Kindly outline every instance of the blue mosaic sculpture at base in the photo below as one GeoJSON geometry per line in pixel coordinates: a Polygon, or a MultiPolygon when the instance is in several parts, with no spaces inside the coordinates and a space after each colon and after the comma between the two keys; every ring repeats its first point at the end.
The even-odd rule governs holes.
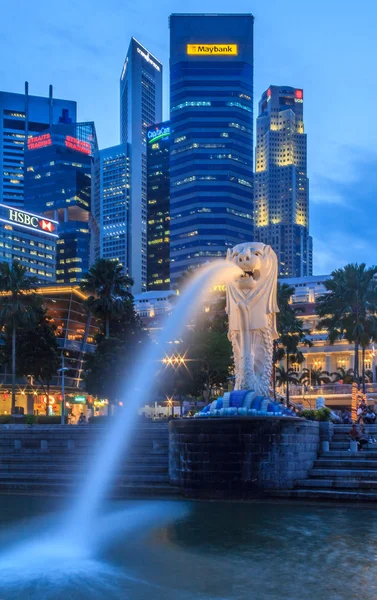
{"type": "Polygon", "coordinates": [[[296,416],[292,411],[286,408],[283,404],[279,404],[273,401],[269,398],[258,395],[254,390],[236,390],[234,391],[225,393],[223,397],[218,398],[208,405],[201,411],[194,416],[197,417],[218,417],[241,416],[268,416],[266,417],[296,416]]]}

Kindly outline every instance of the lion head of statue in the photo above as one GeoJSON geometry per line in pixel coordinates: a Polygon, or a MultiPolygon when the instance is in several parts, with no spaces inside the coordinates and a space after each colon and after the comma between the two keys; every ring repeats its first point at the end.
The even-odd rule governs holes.
{"type": "Polygon", "coordinates": [[[240,244],[227,251],[227,259],[237,265],[242,271],[234,280],[227,285],[227,304],[229,308],[233,302],[237,302],[242,299],[247,304],[253,307],[253,312],[256,318],[258,312],[261,315],[275,314],[278,312],[277,297],[277,257],[271,246],[258,242],[249,242],[240,244]]]}
{"type": "Polygon", "coordinates": [[[242,269],[243,273],[238,276],[237,282],[240,289],[251,290],[262,286],[266,286],[271,278],[277,278],[277,258],[275,253],[270,246],[257,242],[253,243],[249,242],[237,245],[227,252],[227,259],[234,263],[242,269]]]}

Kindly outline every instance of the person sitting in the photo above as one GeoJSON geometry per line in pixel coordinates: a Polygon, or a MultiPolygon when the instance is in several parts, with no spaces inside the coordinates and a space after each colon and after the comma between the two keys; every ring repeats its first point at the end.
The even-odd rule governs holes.
{"type": "Polygon", "coordinates": [[[348,432],[351,439],[352,440],[357,442],[357,446],[359,451],[362,451],[364,445],[368,444],[368,440],[366,435],[364,426],[361,426],[361,432],[358,428],[356,424],[353,424],[351,430],[348,432]]]}
{"type": "Polygon", "coordinates": [[[370,406],[369,406],[363,418],[367,424],[374,424],[376,421],[376,415],[372,407],[370,406]]]}
{"type": "Polygon", "coordinates": [[[352,426],[352,417],[351,412],[347,409],[345,409],[342,414],[342,420],[343,424],[351,424],[352,426]]]}
{"type": "Polygon", "coordinates": [[[359,429],[360,435],[360,439],[359,439],[361,446],[365,445],[369,443],[369,441],[373,441],[370,437],[368,440],[368,435],[364,424],[361,424],[359,429]]]}

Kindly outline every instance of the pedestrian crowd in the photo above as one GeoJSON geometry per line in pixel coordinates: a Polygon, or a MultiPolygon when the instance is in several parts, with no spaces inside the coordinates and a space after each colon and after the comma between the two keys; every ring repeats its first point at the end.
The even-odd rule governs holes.
{"type": "Polygon", "coordinates": [[[363,400],[359,405],[357,409],[357,423],[362,423],[373,424],[376,422],[377,414],[377,403],[372,406],[368,406],[363,400]]]}
{"type": "Polygon", "coordinates": [[[350,410],[346,409],[342,410],[335,410],[334,412],[337,418],[336,423],[341,424],[352,424],[352,415],[350,410]]]}
{"type": "MultiPolygon", "coordinates": [[[[368,406],[363,400],[358,406],[356,415],[358,424],[373,424],[377,423],[377,403],[374,404],[374,406],[368,406]]],[[[351,411],[347,409],[333,411],[334,413],[334,422],[341,424],[351,424],[353,423],[351,411]]]]}
{"type": "MultiPolygon", "coordinates": [[[[351,430],[349,432],[350,440],[356,442],[358,450],[362,452],[364,445],[377,443],[377,440],[373,438],[366,430],[365,425],[372,425],[376,423],[377,415],[377,403],[372,406],[368,406],[366,402],[362,401],[359,405],[356,412],[356,423],[353,423],[351,430]]],[[[347,424],[352,422],[352,417],[351,420],[346,422],[347,424]]],[[[341,422],[345,423],[344,420],[341,422]]]]}

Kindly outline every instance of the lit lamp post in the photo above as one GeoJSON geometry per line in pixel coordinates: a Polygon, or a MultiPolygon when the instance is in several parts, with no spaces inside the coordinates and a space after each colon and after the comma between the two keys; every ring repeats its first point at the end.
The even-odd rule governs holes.
{"type": "MultiPolygon", "coordinates": [[[[182,355],[178,353],[175,353],[170,356],[166,355],[161,361],[166,367],[172,367],[176,370],[183,366],[187,369],[186,361],[187,363],[186,354],[182,355]]],[[[174,401],[173,403],[174,393],[171,398],[167,398],[168,402],[168,406],[172,406],[172,415],[174,418],[174,401]]],[[[182,417],[183,410],[182,403],[181,395],[179,395],[180,401],[180,416],[182,417]]]]}
{"type": "Polygon", "coordinates": [[[167,402],[168,408],[171,407],[171,415],[173,419],[174,417],[174,406],[173,397],[169,397],[171,398],[167,398],[167,402]]]}
{"type": "Polygon", "coordinates": [[[65,423],[65,373],[70,369],[64,366],[64,354],[62,354],[62,367],[57,372],[61,373],[62,379],[62,390],[61,411],[61,424],[64,425],[65,423]]]}

